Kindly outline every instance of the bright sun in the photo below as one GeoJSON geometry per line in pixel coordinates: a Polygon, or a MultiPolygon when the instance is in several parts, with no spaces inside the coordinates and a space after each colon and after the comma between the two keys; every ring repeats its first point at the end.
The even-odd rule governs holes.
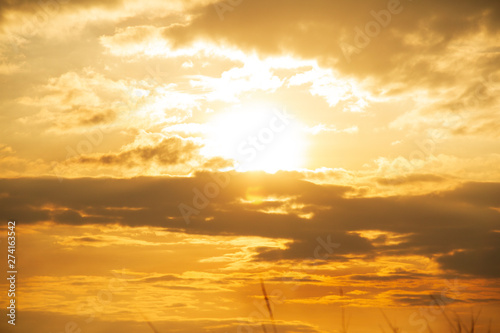
{"type": "Polygon", "coordinates": [[[212,120],[208,122],[207,145],[204,151],[207,156],[221,156],[235,161],[235,167],[237,171],[260,170],[273,173],[279,170],[292,170],[302,167],[304,163],[305,140],[302,134],[300,123],[286,111],[260,105],[232,110],[228,112],[214,116],[212,120]]]}

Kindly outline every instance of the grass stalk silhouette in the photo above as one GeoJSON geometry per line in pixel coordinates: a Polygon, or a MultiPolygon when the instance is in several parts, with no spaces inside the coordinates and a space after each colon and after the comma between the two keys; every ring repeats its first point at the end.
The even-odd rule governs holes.
{"type": "MultiPolygon", "coordinates": [[[[269,298],[267,294],[264,282],[262,278],[260,280],[261,288],[266,304],[267,309],[273,326],[273,329],[274,333],[277,333],[277,329],[275,324],[274,317],[271,306],[270,305],[269,298]]],[[[264,324],[263,327],[265,330],[264,324]]]]}
{"type": "Polygon", "coordinates": [[[141,311],[140,312],[144,320],[152,330],[155,333],[160,333],[151,322],[152,321],[149,321],[145,314],[141,311]]]}
{"type": "Polygon", "coordinates": [[[380,310],[385,320],[393,333],[399,333],[400,331],[400,329],[393,325],[385,313],[381,308],[380,310]]]}
{"type": "MultiPolygon", "coordinates": [[[[344,305],[341,305],[341,326],[342,324],[341,331],[343,333],[347,333],[347,328],[349,324],[348,320],[346,323],[346,317],[344,305]]],[[[339,294],[342,299],[344,296],[343,289],[341,288],[339,288],[339,294]]]]}
{"type": "MultiPolygon", "coordinates": [[[[456,317],[452,320],[447,314],[442,302],[439,301],[434,295],[430,295],[431,298],[441,310],[442,315],[446,320],[452,333],[473,333],[477,332],[476,328],[481,312],[482,308],[475,314],[473,309],[471,309],[470,322],[470,329],[455,311],[453,313],[456,317]]],[[[278,333],[277,327],[275,321],[273,312],[263,279],[261,277],[260,281],[261,289],[272,325],[274,333],[278,333]]],[[[344,306],[342,304],[341,309],[341,332],[346,333],[349,325],[349,320],[346,320],[346,315],[344,306]]],[[[381,311],[382,315],[390,329],[392,333],[402,333],[401,329],[392,324],[392,323],[386,314],[382,309],[378,309],[381,311]]],[[[144,313],[140,312],[145,321],[154,333],[160,333],[148,319],[144,313]]],[[[489,319],[487,333],[491,333],[492,320],[489,319]]],[[[429,333],[434,333],[434,332],[426,319],[427,325],[426,327],[429,333]]],[[[261,326],[264,333],[268,333],[265,323],[261,323],[261,326]]],[[[339,296],[344,297],[343,289],[339,287],[339,296]]],[[[380,330],[385,333],[383,326],[379,325],[380,330]]]]}

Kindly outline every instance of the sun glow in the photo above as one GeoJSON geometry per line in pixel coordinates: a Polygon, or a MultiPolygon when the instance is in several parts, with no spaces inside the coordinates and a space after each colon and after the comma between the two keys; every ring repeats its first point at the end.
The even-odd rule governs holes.
{"type": "Polygon", "coordinates": [[[204,150],[204,154],[210,156],[221,156],[235,161],[235,170],[242,171],[259,170],[274,173],[280,170],[293,170],[303,167],[305,160],[305,139],[302,134],[301,126],[297,119],[286,111],[260,105],[256,106],[236,109],[216,116],[208,123],[207,144],[204,150]]]}

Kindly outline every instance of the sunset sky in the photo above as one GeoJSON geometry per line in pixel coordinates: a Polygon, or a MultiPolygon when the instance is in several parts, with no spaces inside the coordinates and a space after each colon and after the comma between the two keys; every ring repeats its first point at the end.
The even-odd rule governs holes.
{"type": "MultiPolygon", "coordinates": [[[[343,319],[349,333],[391,332],[391,324],[405,332],[451,332],[447,319],[470,328],[471,313],[477,318],[476,332],[500,332],[500,45],[500,1],[490,0],[403,0],[363,1],[317,0],[108,0],[4,0],[0,1],[0,243],[3,258],[7,255],[7,221],[16,220],[18,282],[16,327],[6,324],[7,282],[0,279],[1,332],[80,333],[122,332],[247,333],[276,332],[311,333],[343,332],[343,319]],[[274,318],[272,322],[260,287],[263,279],[274,318]]],[[[6,276],[7,262],[2,259],[0,267],[6,276]]]]}

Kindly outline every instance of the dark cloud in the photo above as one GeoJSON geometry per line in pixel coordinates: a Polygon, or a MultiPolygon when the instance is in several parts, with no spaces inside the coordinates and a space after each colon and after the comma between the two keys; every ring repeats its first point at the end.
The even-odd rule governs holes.
{"type": "Polygon", "coordinates": [[[144,278],[136,282],[145,282],[149,283],[154,282],[175,281],[178,281],[187,280],[183,278],[175,275],[169,274],[165,274],[167,275],[161,275],[163,276],[144,278]]]}
{"type": "MultiPolygon", "coordinates": [[[[265,54],[282,54],[293,53],[301,57],[317,59],[325,65],[364,78],[371,76],[387,84],[402,83],[408,87],[419,85],[439,86],[457,82],[457,67],[450,71],[435,65],[448,51],[450,45],[484,30],[492,35],[498,33],[500,25],[500,4],[496,1],[439,1],[421,0],[412,2],[395,0],[397,4],[388,24],[367,40],[356,43],[357,28],[365,32],[368,23],[377,21],[371,12],[387,11],[394,1],[351,2],[319,0],[306,2],[295,0],[258,0],[242,2],[226,11],[216,9],[211,5],[198,10],[193,21],[186,25],[175,26],[165,31],[165,36],[179,46],[201,38],[230,43],[248,51],[255,50],[265,54]],[[350,55],[348,62],[341,47],[341,41],[357,48],[359,52],[350,55]]],[[[498,66],[484,62],[478,71],[494,70],[498,66]]]]}
{"type": "Polygon", "coordinates": [[[486,244],[477,249],[468,249],[464,251],[460,251],[450,255],[445,255],[438,258],[437,260],[443,268],[461,272],[466,274],[477,275],[488,277],[500,277],[500,265],[498,265],[498,258],[500,258],[500,233],[495,233],[490,240],[486,239],[484,240],[486,244]]]}
{"type": "MultiPolygon", "coordinates": [[[[322,186],[299,180],[284,174],[271,175],[262,173],[234,173],[222,174],[200,173],[190,178],[175,178],[89,179],[1,179],[0,185],[4,194],[0,199],[1,215],[3,219],[15,219],[23,224],[47,221],[72,225],[117,223],[128,226],[154,226],[192,234],[257,236],[290,240],[286,248],[257,248],[254,260],[273,261],[285,260],[344,261],[353,258],[368,259],[380,255],[419,255],[436,258],[443,268],[454,272],[492,277],[500,277],[496,262],[499,252],[499,234],[500,212],[489,207],[499,207],[500,183],[469,183],[452,191],[416,196],[355,198],[343,197],[351,189],[344,186],[322,186]],[[389,235],[371,240],[364,237],[363,230],[373,230],[401,235],[396,242],[389,242],[389,235]],[[246,201],[249,188],[262,199],[252,203],[246,201]],[[284,213],[265,213],[269,207],[282,209],[284,213]],[[189,215],[183,214],[182,205],[188,209],[189,215]],[[312,214],[309,220],[301,214],[312,214]]],[[[411,274],[396,272],[394,278],[412,278],[411,274]]]]}
{"type": "Polygon", "coordinates": [[[380,275],[369,274],[359,275],[352,275],[349,279],[360,281],[374,281],[389,282],[391,281],[402,280],[419,279],[423,277],[427,277],[427,275],[423,274],[413,273],[411,274],[402,274],[380,275]]]}
{"type": "Polygon", "coordinates": [[[175,303],[167,307],[172,308],[185,307],[188,305],[184,303],[175,303]]]}
{"type": "Polygon", "coordinates": [[[359,255],[366,257],[373,254],[374,247],[368,240],[357,235],[353,235],[338,232],[331,234],[329,233],[325,236],[318,236],[314,237],[313,233],[311,238],[302,237],[298,240],[288,245],[287,249],[269,249],[263,248],[259,249],[259,253],[256,257],[256,260],[276,261],[279,260],[294,260],[298,259],[309,260],[343,260],[343,255],[359,255]]]}
{"type": "Polygon", "coordinates": [[[121,0],[112,0],[104,2],[96,0],[49,0],[43,1],[21,0],[5,0],[0,2],[0,17],[3,19],[8,11],[14,11],[24,13],[39,14],[42,20],[47,15],[52,15],[61,11],[75,10],[81,8],[99,7],[106,8],[118,8],[118,6],[124,2],[121,0]]]}
{"type": "Polygon", "coordinates": [[[303,278],[287,277],[273,277],[275,278],[267,279],[267,281],[280,282],[308,282],[317,283],[322,282],[322,281],[315,279],[314,279],[307,277],[303,278]]]}
{"type": "Polygon", "coordinates": [[[188,286],[181,286],[178,285],[174,286],[159,286],[165,289],[174,290],[183,290],[196,291],[207,290],[207,288],[200,288],[188,286]]]}
{"type": "Polygon", "coordinates": [[[164,138],[156,144],[147,144],[134,147],[128,148],[116,153],[111,153],[91,155],[81,156],[72,162],[82,164],[113,165],[119,166],[130,167],[141,165],[145,163],[155,161],[162,165],[169,165],[183,163],[194,158],[195,154],[201,146],[191,141],[183,139],[179,137],[174,136],[172,137],[164,138]]]}
{"type": "Polygon", "coordinates": [[[90,243],[100,242],[104,241],[95,237],[76,237],[72,240],[83,242],[86,243],[84,242],[90,243]]]}
{"type": "Polygon", "coordinates": [[[500,186],[496,183],[491,182],[489,183],[479,183],[471,182],[464,185],[453,192],[449,194],[452,199],[458,200],[464,203],[471,203],[475,205],[486,207],[495,207],[500,208],[500,186]]]}
{"type": "Polygon", "coordinates": [[[65,224],[71,224],[75,225],[82,224],[84,223],[84,219],[78,212],[71,210],[56,211],[58,210],[52,212],[52,220],[55,222],[65,224]]]}
{"type": "Polygon", "coordinates": [[[440,307],[445,306],[452,303],[458,302],[462,302],[462,301],[447,296],[442,294],[427,295],[421,294],[414,294],[409,293],[405,294],[392,294],[391,297],[395,303],[403,304],[407,306],[431,306],[440,307]]]}
{"type": "Polygon", "coordinates": [[[78,120],[78,125],[85,126],[97,125],[101,124],[108,123],[116,119],[116,112],[110,109],[96,111],[82,108],[78,112],[82,114],[78,120]]]}

